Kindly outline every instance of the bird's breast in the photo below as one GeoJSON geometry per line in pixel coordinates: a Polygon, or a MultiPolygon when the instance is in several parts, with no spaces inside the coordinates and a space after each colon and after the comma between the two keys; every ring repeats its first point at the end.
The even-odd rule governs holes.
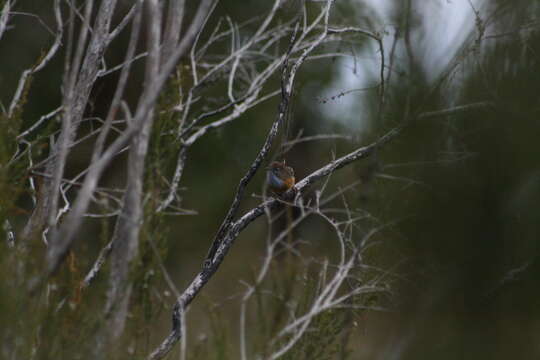
{"type": "Polygon", "coordinates": [[[267,173],[267,181],[268,185],[272,188],[279,189],[286,187],[286,185],[284,181],[282,180],[272,172],[271,171],[267,173]]]}

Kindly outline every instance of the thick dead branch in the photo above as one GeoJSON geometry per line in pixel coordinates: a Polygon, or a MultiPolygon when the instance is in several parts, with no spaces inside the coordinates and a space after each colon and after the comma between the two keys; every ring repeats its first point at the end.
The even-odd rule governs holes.
{"type": "Polygon", "coordinates": [[[8,25],[11,8],[12,4],[11,0],[7,0],[4,4],[4,5],[0,14],[0,39],[1,39],[8,25]]]}
{"type": "Polygon", "coordinates": [[[165,83],[181,56],[185,54],[193,39],[200,30],[212,7],[212,0],[203,0],[200,4],[196,15],[184,37],[173,53],[160,70],[158,75],[154,77],[153,81],[145,83],[145,88],[138,105],[134,117],[130,119],[128,128],[119,136],[111,144],[91,165],[76,199],[62,224],[58,230],[53,232],[53,239],[56,245],[50,248],[47,258],[48,266],[46,274],[31,285],[32,290],[55,272],[75,239],[75,235],[82,222],[83,216],[87,209],[94,191],[105,168],[122,148],[128,143],[133,136],[141,132],[149,118],[149,114],[152,110],[165,83]]]}
{"type": "MultiPolygon", "coordinates": [[[[153,111],[149,111],[141,129],[131,140],[128,162],[128,175],[122,210],[117,219],[115,230],[112,241],[113,245],[108,297],[105,312],[109,325],[104,327],[107,341],[112,343],[123,333],[132,289],[132,281],[129,281],[129,270],[133,260],[138,253],[140,228],[143,220],[143,207],[142,203],[145,162],[153,117],[153,111]]],[[[147,1],[147,6],[149,22],[147,41],[150,47],[146,65],[146,83],[150,82],[159,73],[160,55],[159,45],[161,41],[161,14],[159,10],[157,1],[147,1]]]]}

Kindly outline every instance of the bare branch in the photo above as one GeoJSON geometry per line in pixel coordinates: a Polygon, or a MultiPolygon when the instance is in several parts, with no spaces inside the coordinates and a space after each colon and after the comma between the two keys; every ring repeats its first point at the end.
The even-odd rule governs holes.
{"type": "Polygon", "coordinates": [[[74,240],[74,236],[82,221],[82,215],[86,212],[92,195],[105,168],[122,147],[123,148],[134,135],[141,131],[153,108],[161,90],[178,60],[186,51],[193,38],[198,32],[208,15],[207,11],[212,10],[212,0],[203,0],[200,4],[196,15],[185,36],[171,56],[160,70],[158,75],[154,77],[152,82],[146,84],[146,89],[140,99],[136,112],[127,129],[118,137],[114,141],[90,167],[76,199],[73,204],[72,209],[67,215],[60,228],[52,234],[55,244],[48,253],[48,266],[45,275],[33,282],[30,287],[34,292],[43,282],[47,278],[55,272],[74,240]]]}
{"type": "MultiPolygon", "coordinates": [[[[30,76],[43,69],[55,55],[60,47],[63,35],[63,23],[60,8],[60,0],[54,0],[54,6],[55,18],[57,26],[55,40],[43,58],[35,65],[24,71],[19,80],[17,88],[8,110],[8,117],[13,116],[14,112],[20,105],[21,97],[26,86],[30,76]]],[[[4,7],[8,6],[9,2],[7,2],[4,7]]],[[[1,28],[0,30],[0,36],[1,34],[1,28]]]]}
{"type": "Polygon", "coordinates": [[[11,8],[12,5],[11,0],[6,0],[2,9],[0,16],[0,39],[1,39],[8,25],[10,12],[11,8]]]}
{"type": "Polygon", "coordinates": [[[54,110],[40,117],[34,124],[17,136],[17,140],[19,141],[28,135],[35,130],[40,126],[46,121],[55,116],[62,110],[61,106],[54,110]]]}
{"type": "MultiPolygon", "coordinates": [[[[112,240],[113,246],[111,254],[112,258],[107,303],[105,307],[109,325],[104,328],[103,335],[107,342],[116,340],[123,333],[133,282],[128,280],[130,265],[138,252],[139,242],[139,235],[143,214],[142,203],[145,159],[147,152],[153,116],[153,108],[147,114],[140,131],[131,138],[128,163],[128,175],[122,210],[117,219],[116,225],[112,240]]],[[[150,0],[146,2],[149,19],[147,41],[149,45],[149,54],[146,65],[145,84],[150,84],[152,79],[159,74],[160,57],[161,29],[162,23],[161,14],[157,0],[150,0]]]]}
{"type": "MultiPolygon", "coordinates": [[[[47,169],[54,175],[50,186],[50,199],[48,222],[48,227],[55,227],[59,190],[71,142],[74,140],[78,126],[78,122],[82,116],[92,88],[97,77],[98,67],[106,48],[109,28],[117,0],[112,0],[101,4],[95,23],[95,27],[79,73],[79,63],[83,53],[82,49],[85,42],[86,25],[81,31],[82,40],[75,54],[74,64],[71,65],[71,74],[69,80],[66,79],[67,86],[64,98],[64,114],[60,136],[54,150],[56,158],[47,169]]],[[[93,1],[87,1],[85,22],[89,22],[93,1]]],[[[55,252],[56,244],[55,242],[50,249],[55,252]]]]}
{"type": "Polygon", "coordinates": [[[162,62],[170,56],[177,45],[180,38],[180,34],[182,26],[184,15],[185,0],[170,0],[167,12],[167,19],[164,32],[163,39],[163,55],[162,62]]]}
{"type": "Polygon", "coordinates": [[[472,110],[479,110],[484,109],[491,108],[495,105],[493,103],[488,101],[483,101],[485,102],[480,102],[463,105],[456,106],[451,108],[442,110],[427,112],[423,113],[418,116],[418,119],[427,119],[431,118],[448,116],[465,112],[468,112],[472,110]]]}
{"type": "Polygon", "coordinates": [[[295,73],[288,69],[288,58],[293,48],[298,26],[297,25],[290,42],[289,49],[284,60],[281,78],[281,101],[278,108],[278,114],[268,134],[264,144],[248,171],[240,181],[232,204],[214,240],[206,259],[205,267],[210,267],[213,262],[213,258],[221,240],[226,233],[232,221],[236,214],[241,201],[243,197],[243,193],[248,183],[253,177],[263,161],[266,157],[279,128],[283,122],[286,115],[292,91],[292,87],[295,73]]]}
{"type": "Polygon", "coordinates": [[[117,37],[127,26],[131,21],[133,17],[137,14],[141,5],[141,1],[138,1],[134,4],[133,4],[128,12],[123,18],[119,24],[110,33],[108,37],[108,41],[109,43],[117,37]]]}

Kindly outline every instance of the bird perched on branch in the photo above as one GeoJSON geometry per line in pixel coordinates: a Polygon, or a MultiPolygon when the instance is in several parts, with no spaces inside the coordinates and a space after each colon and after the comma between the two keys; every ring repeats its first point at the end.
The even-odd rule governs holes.
{"type": "MultiPolygon", "coordinates": [[[[276,196],[280,198],[289,190],[292,189],[296,192],[295,186],[295,178],[293,169],[285,164],[285,161],[281,162],[277,162],[273,162],[266,168],[267,172],[267,184],[270,191],[276,196]]],[[[294,208],[284,203],[279,203],[275,209],[274,207],[272,218],[278,221],[273,221],[272,224],[276,231],[287,231],[287,249],[292,249],[294,245],[293,230],[294,208]],[[286,216],[281,216],[284,210],[286,216]]],[[[290,251],[287,251],[289,263],[292,263],[290,251]]],[[[291,199],[283,199],[287,201],[291,199]]]]}
{"type": "Polygon", "coordinates": [[[270,190],[275,194],[279,196],[285,193],[295,185],[295,180],[293,168],[286,166],[285,161],[281,162],[274,161],[266,168],[267,172],[267,182],[270,190]]]}

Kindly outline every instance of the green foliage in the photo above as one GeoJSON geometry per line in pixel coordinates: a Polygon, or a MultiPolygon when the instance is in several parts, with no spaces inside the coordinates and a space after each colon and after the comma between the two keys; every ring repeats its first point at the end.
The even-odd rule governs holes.
{"type": "Polygon", "coordinates": [[[182,88],[182,76],[180,72],[171,77],[161,94],[155,112],[155,117],[153,123],[148,155],[146,162],[147,166],[147,174],[151,174],[147,178],[148,186],[156,191],[160,191],[162,186],[168,184],[162,184],[161,177],[168,175],[169,169],[174,169],[180,144],[177,138],[177,132],[180,112],[174,110],[174,107],[181,103],[182,99],[181,86],[182,88]]]}
{"type": "Polygon", "coordinates": [[[167,286],[165,281],[157,275],[162,273],[161,268],[162,262],[166,255],[168,250],[166,241],[169,236],[169,229],[162,214],[156,214],[154,205],[150,201],[145,208],[144,224],[141,229],[139,252],[133,266],[131,274],[134,285],[130,310],[131,315],[126,326],[128,335],[133,338],[132,343],[135,348],[134,351],[136,355],[143,357],[150,351],[149,343],[155,319],[159,318],[163,311],[171,308],[161,299],[157,298],[153,290],[162,288],[167,286]]]}
{"type": "MultiPolygon", "coordinates": [[[[359,192],[376,189],[374,196],[346,197],[351,209],[363,208],[376,218],[373,227],[396,221],[391,231],[374,237],[373,241],[392,243],[393,249],[372,246],[362,257],[375,270],[362,272],[362,281],[368,283],[382,276],[393,277],[395,263],[407,258],[406,287],[411,299],[400,318],[389,315],[390,326],[405,321],[415,333],[406,358],[450,358],[463,349],[463,329],[467,327],[465,349],[479,359],[499,357],[483,348],[492,334],[509,339],[506,352],[498,352],[500,358],[519,357],[532,337],[513,333],[517,322],[524,333],[534,333],[535,322],[518,320],[539,318],[539,307],[535,304],[538,276],[537,245],[540,201],[537,140],[540,110],[539,34],[537,24],[513,11],[523,0],[492,14],[495,21],[505,11],[515,19],[509,24],[486,32],[490,39],[479,40],[459,50],[439,81],[432,84],[423,59],[400,53],[405,31],[396,32],[398,47],[394,62],[385,64],[392,79],[387,85],[386,110],[377,123],[378,94],[354,97],[361,116],[373,125],[372,138],[421,112],[487,100],[494,102],[493,109],[444,116],[414,123],[395,142],[381,150],[372,184],[361,182],[359,192]],[[494,285],[524,263],[523,271],[501,286],[481,311],[489,316],[470,319],[460,313],[474,313],[474,295],[492,286],[483,282],[486,273],[494,285]],[[501,315],[505,320],[486,333],[477,327],[501,315]],[[449,317],[441,327],[441,313],[449,317]],[[454,89],[447,80],[456,81],[454,89]],[[454,161],[465,154],[466,160],[454,161]]],[[[275,113],[274,102],[255,108],[240,121],[218,131],[190,149],[189,174],[180,185],[190,187],[189,195],[204,215],[187,220],[154,212],[166,191],[182,143],[176,136],[182,112],[177,109],[191,80],[189,67],[181,66],[163,89],[156,109],[146,163],[144,214],[139,251],[130,273],[134,285],[125,335],[107,359],[143,359],[167,331],[174,296],[162,295],[169,290],[160,268],[170,252],[184,245],[173,268],[184,272],[173,280],[177,284],[199,269],[200,260],[227,205],[236,184],[260,144],[275,113]],[[181,240],[170,230],[174,225],[183,231],[181,240]]],[[[92,251],[109,242],[115,218],[102,218],[99,232],[82,234],[73,252],[46,291],[32,299],[22,285],[31,278],[18,279],[17,263],[29,267],[44,257],[44,245],[38,240],[24,257],[6,248],[3,236],[0,240],[0,349],[14,345],[13,358],[60,359],[88,358],[96,335],[104,324],[102,311],[106,294],[106,281],[96,280],[86,292],[80,292],[80,280],[93,261],[92,251]]],[[[27,77],[20,100],[11,115],[0,113],[0,228],[7,216],[18,231],[33,208],[26,200],[28,157],[36,164],[47,154],[48,137],[55,132],[59,122],[50,120],[26,138],[31,144],[20,144],[16,137],[34,120],[27,113],[42,113],[35,101],[50,102],[32,87],[32,105],[28,103],[32,83],[40,79],[60,81],[61,68],[43,71],[43,78],[27,77]]],[[[276,260],[265,281],[254,290],[246,316],[248,359],[257,354],[263,358],[287,342],[270,343],[291,318],[305,315],[318,293],[319,273],[284,258],[276,260]]],[[[301,129],[309,130],[304,135],[323,134],[325,128],[345,131],[334,122],[346,113],[337,106],[332,114],[321,112],[315,98],[339,82],[343,69],[321,58],[300,69],[295,87],[292,137],[301,129]]],[[[188,317],[188,359],[238,360],[238,321],[235,313],[223,311],[226,306],[238,306],[238,297],[224,306],[206,306],[207,322],[188,317]],[[200,326],[207,336],[193,340],[194,330],[200,326]]],[[[348,308],[330,310],[314,317],[306,333],[282,359],[345,359],[350,348],[347,335],[359,311],[348,308]]],[[[288,154],[300,178],[336,157],[367,142],[361,133],[359,143],[304,142],[288,154]]],[[[229,74],[224,69],[198,88],[197,112],[215,108],[226,95],[226,86],[219,82],[229,74]]],[[[216,8],[216,14],[242,15],[252,20],[269,6],[267,2],[257,1],[257,15],[241,2],[225,2],[216,8]]],[[[218,275],[231,280],[220,284],[211,279],[212,301],[230,296],[232,272],[225,262],[218,275]]],[[[239,243],[228,255],[227,262],[241,265],[242,275],[249,271],[246,258],[253,257],[252,248],[239,243]]],[[[379,293],[358,295],[347,304],[358,308],[383,305],[387,298],[379,293]]],[[[309,223],[311,252],[332,259],[326,250],[335,247],[333,242],[321,250],[316,243],[327,235],[309,223]]],[[[66,170],[68,177],[78,169],[88,149],[85,142],[70,154],[66,170]]],[[[215,46],[225,55],[246,42],[244,26],[256,27],[254,22],[239,26],[237,44],[221,41],[215,46]]],[[[356,7],[354,24],[376,30],[378,17],[356,7]]],[[[332,175],[332,182],[338,177],[340,186],[363,176],[349,167],[332,175]]],[[[352,36],[336,48],[350,47],[356,53],[369,41],[352,36]]],[[[390,23],[400,26],[406,15],[405,2],[394,9],[390,23]]],[[[492,20],[477,18],[477,32],[482,33],[492,20]]],[[[256,205],[261,199],[245,197],[242,210],[256,205]]],[[[413,33],[422,27],[413,10],[411,21],[413,33]]],[[[318,3],[307,4],[307,18],[313,18],[318,3]]],[[[101,179],[115,185],[117,170],[101,179]]],[[[18,22],[9,36],[17,36],[25,26],[18,22]]],[[[235,92],[249,85],[248,81],[234,83],[235,92]]],[[[351,12],[348,4],[339,2],[345,17],[351,12]]],[[[125,102],[132,103],[134,95],[127,89],[125,102]]],[[[239,66],[249,80],[250,66],[239,66]]],[[[50,26],[54,20],[49,16],[39,16],[50,26]]],[[[251,244],[262,241],[262,236],[251,236],[251,244]]],[[[192,305],[197,312],[201,305],[200,297],[192,305]]],[[[89,108],[84,117],[100,115],[89,108]]],[[[27,38],[35,37],[35,28],[29,28],[27,38]]],[[[396,334],[411,342],[408,332],[396,334]]],[[[277,80],[264,91],[280,87],[277,80]]],[[[334,16],[330,22],[337,25],[342,19],[334,16]]],[[[99,80],[108,86],[111,75],[99,80]]],[[[264,64],[253,62],[253,69],[260,69],[264,64]]],[[[220,59],[211,55],[204,64],[220,59]]],[[[249,231],[262,224],[259,218],[249,231]]],[[[384,39],[392,42],[392,30],[384,39]]],[[[107,264],[100,277],[106,279],[107,264]]],[[[67,196],[76,196],[75,186],[67,196]]],[[[125,164],[121,154],[117,163],[125,164]]],[[[524,354],[532,359],[537,353],[524,354]]],[[[286,48],[286,41],[276,46],[286,48]]]]}
{"type": "Polygon", "coordinates": [[[19,161],[11,162],[10,161],[17,151],[19,145],[17,140],[22,122],[22,113],[23,107],[26,101],[31,81],[31,76],[29,76],[25,84],[21,100],[14,110],[11,116],[4,112],[0,114],[0,193],[4,195],[0,197],[0,218],[3,224],[3,219],[6,213],[10,212],[18,196],[23,189],[22,182],[24,174],[24,162],[19,161]]]}
{"type": "MultiPolygon", "coordinates": [[[[318,272],[312,272],[301,264],[287,263],[281,260],[276,261],[276,271],[270,271],[267,280],[256,289],[248,306],[248,318],[252,319],[247,324],[246,338],[248,354],[266,357],[285,345],[290,338],[286,337],[275,343],[270,342],[291,320],[291,310],[297,319],[307,313],[313,304],[313,300],[318,294],[318,272]]],[[[359,315],[357,310],[351,308],[330,309],[315,316],[307,330],[296,344],[281,358],[290,360],[333,359],[347,359],[349,352],[346,333],[350,331],[351,320],[359,315]]],[[[230,333],[236,331],[236,322],[233,329],[228,325],[226,312],[222,306],[216,307],[207,306],[206,313],[211,324],[210,334],[194,345],[189,355],[191,359],[211,359],[222,360],[231,359],[231,337],[230,333]]],[[[375,296],[353,297],[350,303],[359,306],[375,306],[380,304],[381,299],[375,296]]],[[[232,340],[233,345],[238,340],[232,340]]]]}
{"type": "Polygon", "coordinates": [[[192,347],[188,353],[188,359],[199,360],[197,359],[222,360],[236,359],[236,357],[231,356],[231,342],[230,329],[220,308],[207,303],[205,306],[205,312],[207,315],[210,325],[210,330],[208,335],[200,337],[192,347]]]}
{"type": "Polygon", "coordinates": [[[293,349],[283,356],[283,360],[312,360],[310,359],[327,360],[334,359],[336,355],[342,353],[342,348],[344,344],[340,341],[342,332],[346,323],[347,315],[347,310],[330,310],[317,316],[312,322],[309,329],[306,333],[293,348],[293,349]]]}
{"type": "MultiPolygon", "coordinates": [[[[30,157],[36,160],[40,158],[46,146],[41,145],[40,141],[47,138],[54,130],[56,126],[52,120],[48,125],[44,127],[35,140],[24,144],[20,143],[18,137],[21,133],[24,120],[23,113],[28,100],[33,79],[33,75],[29,75],[25,79],[19,100],[13,108],[10,115],[5,108],[0,114],[0,194],[0,221],[3,225],[6,214],[13,214],[16,201],[26,189],[23,183],[26,179],[28,175],[28,165],[23,161],[13,161],[16,156],[24,156],[28,158],[23,152],[30,152],[30,157]]],[[[47,52],[42,52],[41,56],[34,62],[34,68],[41,62],[47,52]]]]}
{"type": "Polygon", "coordinates": [[[211,351],[214,355],[210,357],[216,360],[224,360],[231,359],[228,355],[229,340],[228,330],[225,325],[225,323],[221,322],[219,316],[217,312],[210,312],[210,319],[212,336],[211,343],[211,351]]]}
{"type": "MultiPolygon", "coordinates": [[[[294,360],[323,359],[331,359],[339,353],[340,353],[344,344],[340,342],[342,332],[346,322],[347,316],[351,316],[351,310],[332,309],[318,315],[314,318],[309,327],[302,337],[288,353],[284,355],[283,359],[294,360]]],[[[304,277],[303,287],[298,294],[299,303],[296,310],[297,317],[301,316],[309,311],[314,299],[319,295],[318,282],[318,273],[309,273],[308,271],[304,277]]],[[[301,282],[295,281],[296,287],[301,282]]]]}

